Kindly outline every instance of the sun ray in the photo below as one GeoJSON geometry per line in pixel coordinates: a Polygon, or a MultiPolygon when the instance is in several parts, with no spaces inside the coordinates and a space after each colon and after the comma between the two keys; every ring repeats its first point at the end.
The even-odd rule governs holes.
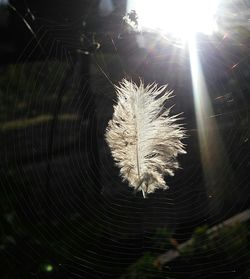
{"type": "Polygon", "coordinates": [[[222,197],[226,198],[225,191],[225,185],[230,192],[229,178],[225,176],[225,170],[230,168],[224,146],[221,138],[216,120],[213,116],[214,114],[209,95],[208,89],[206,84],[198,54],[196,40],[195,42],[195,36],[188,41],[191,73],[193,90],[195,112],[201,160],[204,179],[207,195],[210,199],[210,214],[213,215],[219,213],[223,198],[222,197]]]}

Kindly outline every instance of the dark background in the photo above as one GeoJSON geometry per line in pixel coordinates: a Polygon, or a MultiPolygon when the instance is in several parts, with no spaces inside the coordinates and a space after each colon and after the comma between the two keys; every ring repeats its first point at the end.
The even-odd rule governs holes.
{"type": "Polygon", "coordinates": [[[213,178],[204,175],[199,144],[193,95],[188,49],[177,45],[173,40],[165,40],[156,34],[149,33],[139,34],[131,29],[123,20],[126,10],[126,0],[113,1],[113,10],[106,14],[100,11],[101,1],[86,0],[68,1],[19,1],[0,4],[0,176],[0,278],[120,278],[244,278],[249,278],[249,231],[247,226],[233,231],[223,231],[218,243],[212,245],[204,236],[207,228],[249,208],[250,154],[249,150],[250,60],[250,36],[247,27],[248,17],[242,18],[242,11],[248,11],[249,5],[246,1],[230,1],[230,5],[221,5],[220,32],[210,37],[199,34],[197,38],[197,47],[213,111],[207,118],[215,122],[217,127],[204,127],[207,135],[217,134],[220,139],[220,146],[216,141],[210,145],[212,165],[217,166],[213,178]],[[174,177],[166,178],[170,190],[157,192],[143,199],[139,192],[137,196],[119,177],[119,171],[114,165],[109,149],[104,140],[104,134],[108,121],[112,117],[115,94],[114,86],[125,76],[138,82],[140,76],[146,83],[157,81],[160,85],[168,83],[170,89],[174,89],[175,97],[169,103],[174,114],[182,112],[188,137],[184,140],[188,154],[179,157],[181,168],[174,177]],[[189,239],[196,230],[201,238],[193,253],[159,270],[152,265],[152,259],[189,239]],[[145,38],[146,47],[139,47],[138,36],[145,38]]]}

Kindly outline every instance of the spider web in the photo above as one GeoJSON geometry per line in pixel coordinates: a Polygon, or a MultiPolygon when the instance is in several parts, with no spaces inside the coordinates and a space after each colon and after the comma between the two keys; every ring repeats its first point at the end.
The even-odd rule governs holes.
{"type": "MultiPolygon", "coordinates": [[[[37,15],[26,1],[22,12],[14,6],[9,6],[32,36],[22,49],[22,53],[14,63],[2,67],[0,83],[1,103],[1,162],[2,228],[3,273],[17,279],[20,273],[36,278],[46,278],[50,271],[53,278],[116,278],[126,273],[126,268],[146,252],[154,251],[158,255],[188,239],[195,228],[206,224],[212,226],[249,207],[249,82],[250,74],[248,44],[238,45],[228,36],[212,40],[200,37],[199,54],[213,110],[207,117],[215,120],[223,151],[220,155],[222,162],[209,185],[214,186],[208,189],[201,160],[188,51],[171,41],[167,42],[155,34],[148,34],[147,41],[142,35],[124,29],[121,15],[116,31],[111,32],[108,28],[97,34],[88,26],[89,18],[94,17],[91,0],[83,17],[73,17],[63,21],[54,21],[53,17],[37,15]],[[147,83],[156,81],[159,85],[169,83],[169,88],[174,89],[175,97],[169,105],[175,104],[173,114],[183,112],[188,137],[185,142],[188,154],[180,158],[181,168],[174,177],[166,178],[170,188],[167,192],[159,191],[144,200],[140,195],[135,196],[126,184],[121,181],[118,169],[114,167],[110,152],[104,141],[104,133],[108,122],[112,115],[115,96],[114,87],[124,76],[138,81],[140,77],[147,83]],[[147,48],[138,48],[138,40],[145,40],[147,48]],[[160,245],[169,233],[172,243],[160,245]]],[[[163,269],[160,278],[188,278],[179,276],[197,271],[193,278],[215,278],[208,272],[213,264],[217,273],[233,278],[243,278],[245,270],[240,269],[241,264],[247,261],[248,251],[240,251],[243,261],[238,263],[234,257],[227,266],[219,261],[215,264],[212,260],[216,253],[215,248],[208,248],[207,253],[208,259],[204,265],[181,266],[163,269]]],[[[234,236],[227,246],[231,246],[244,236],[234,236]]],[[[148,265],[148,271],[152,279],[154,274],[148,265]]]]}

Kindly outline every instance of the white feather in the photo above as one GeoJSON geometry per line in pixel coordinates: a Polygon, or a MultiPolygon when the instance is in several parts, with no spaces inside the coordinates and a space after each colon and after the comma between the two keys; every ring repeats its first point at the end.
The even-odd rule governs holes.
{"type": "Polygon", "coordinates": [[[173,116],[169,116],[170,110],[165,108],[165,101],[172,97],[172,92],[166,91],[166,85],[157,88],[157,84],[153,83],[146,86],[141,82],[139,86],[134,83],[124,79],[116,88],[118,99],[117,103],[114,107],[113,119],[109,121],[105,136],[113,157],[120,170],[121,175],[123,179],[128,181],[130,186],[142,191],[144,198],[147,193],[152,193],[158,188],[167,189],[168,187],[164,180],[164,175],[174,175],[174,170],[179,168],[176,156],[180,153],[186,153],[184,149],[184,145],[181,141],[185,136],[185,132],[181,125],[175,122],[179,120],[178,115],[173,116]]]}

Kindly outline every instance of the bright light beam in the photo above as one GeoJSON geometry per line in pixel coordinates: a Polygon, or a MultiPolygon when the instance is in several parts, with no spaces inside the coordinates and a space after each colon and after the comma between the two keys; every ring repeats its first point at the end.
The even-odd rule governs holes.
{"type": "Polygon", "coordinates": [[[210,203],[210,211],[211,215],[219,213],[222,201],[226,199],[226,193],[230,191],[229,179],[230,173],[226,173],[229,169],[228,159],[219,132],[216,120],[213,116],[214,115],[207,88],[200,63],[196,47],[195,37],[189,39],[189,51],[194,100],[199,146],[205,184],[208,197],[211,198],[210,203]],[[225,192],[225,187],[227,188],[225,192]]]}
{"type": "Polygon", "coordinates": [[[216,23],[214,18],[218,3],[218,0],[156,0],[152,1],[150,0],[128,0],[127,8],[127,12],[134,10],[137,12],[139,21],[139,27],[142,29],[146,29],[157,30],[164,33],[169,33],[176,37],[186,40],[192,35],[199,32],[207,34],[211,34],[216,28],[216,23]]]}

